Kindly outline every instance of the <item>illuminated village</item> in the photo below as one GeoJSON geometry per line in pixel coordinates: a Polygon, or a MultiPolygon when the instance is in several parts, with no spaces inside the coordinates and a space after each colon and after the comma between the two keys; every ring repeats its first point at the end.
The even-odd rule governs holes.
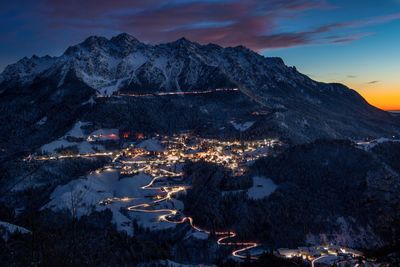
{"type": "Polygon", "coordinates": [[[257,158],[269,155],[272,147],[283,145],[279,140],[272,140],[248,141],[244,142],[236,141],[222,141],[214,139],[207,139],[191,137],[188,133],[171,137],[163,137],[157,136],[142,142],[137,146],[131,144],[125,149],[113,160],[114,162],[121,161],[123,165],[121,175],[131,175],[140,171],[144,171],[154,175],[160,175],[161,165],[167,171],[175,171],[179,169],[179,165],[187,161],[204,161],[222,165],[231,170],[233,174],[238,176],[242,175],[245,171],[247,163],[256,160],[257,158]]]}
{"type": "Polygon", "coordinates": [[[281,248],[276,251],[276,255],[286,258],[292,258],[296,257],[301,258],[310,262],[312,267],[317,266],[332,266],[334,263],[337,266],[373,266],[372,262],[367,262],[364,258],[362,253],[358,251],[349,248],[345,248],[340,246],[334,245],[326,245],[322,246],[300,247],[296,249],[281,248]]]}
{"type": "MultiPolygon", "coordinates": [[[[110,163],[102,168],[97,170],[95,175],[100,175],[117,172],[119,177],[134,177],[141,174],[149,175],[152,179],[139,187],[144,192],[141,198],[131,196],[107,198],[99,201],[98,205],[104,208],[115,206],[124,208],[140,220],[148,220],[147,224],[154,230],[167,228],[177,224],[189,223],[195,232],[203,238],[208,238],[210,232],[197,226],[193,218],[184,216],[182,204],[175,198],[192,187],[183,181],[183,168],[185,163],[203,161],[220,165],[230,170],[233,177],[245,174],[248,166],[258,158],[273,155],[284,143],[275,139],[267,139],[247,141],[235,140],[230,141],[224,140],[201,138],[188,133],[170,136],[157,135],[148,137],[141,133],[130,132],[124,131],[120,133],[114,130],[100,130],[87,136],[86,141],[93,143],[100,143],[106,141],[120,142],[122,149],[113,151],[98,151],[94,153],[72,154],[63,154],[63,153],[31,157],[30,160],[55,160],[76,157],[94,157],[103,156],[110,157],[110,163]]],[[[355,267],[359,262],[368,264],[360,252],[347,248],[331,245],[323,246],[301,247],[295,249],[279,249],[274,252],[276,256],[286,258],[300,258],[308,262],[313,266],[328,266],[334,263],[341,267],[348,263],[355,267]]],[[[222,246],[229,246],[233,248],[232,257],[239,260],[249,258],[256,259],[264,252],[270,250],[255,242],[235,240],[236,232],[222,231],[214,233],[218,238],[217,243],[222,246]]]]}

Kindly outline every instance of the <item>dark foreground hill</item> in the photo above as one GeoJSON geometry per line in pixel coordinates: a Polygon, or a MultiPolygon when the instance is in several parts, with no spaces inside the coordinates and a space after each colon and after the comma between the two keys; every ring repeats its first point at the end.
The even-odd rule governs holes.
{"type": "Polygon", "coordinates": [[[194,166],[189,173],[193,183],[193,188],[189,193],[185,203],[186,213],[193,216],[202,226],[217,229],[234,229],[245,240],[257,240],[271,247],[293,247],[314,244],[332,243],[357,248],[371,248],[399,244],[400,208],[400,161],[398,156],[400,143],[387,143],[381,144],[368,151],[359,148],[347,141],[331,141],[327,140],[296,146],[277,156],[258,160],[252,168],[252,176],[259,176],[272,179],[277,186],[276,190],[266,198],[255,200],[235,190],[231,194],[224,191],[225,180],[223,170],[194,166]]]}

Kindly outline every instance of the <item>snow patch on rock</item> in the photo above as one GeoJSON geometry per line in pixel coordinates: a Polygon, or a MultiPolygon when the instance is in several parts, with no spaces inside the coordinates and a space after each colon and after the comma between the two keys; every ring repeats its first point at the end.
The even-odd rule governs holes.
{"type": "Polygon", "coordinates": [[[233,127],[237,130],[241,132],[243,132],[247,130],[253,126],[255,122],[254,121],[250,121],[242,123],[237,123],[233,121],[230,122],[233,127]]]}
{"type": "Polygon", "coordinates": [[[47,116],[46,116],[42,118],[35,124],[38,125],[44,125],[47,121],[48,117],[47,119],[47,116]]]}

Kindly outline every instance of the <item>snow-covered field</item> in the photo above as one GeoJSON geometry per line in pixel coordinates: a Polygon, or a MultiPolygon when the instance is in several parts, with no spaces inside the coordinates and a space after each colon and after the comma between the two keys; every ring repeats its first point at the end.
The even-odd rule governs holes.
{"type": "Polygon", "coordinates": [[[94,153],[97,151],[103,151],[105,150],[103,146],[102,145],[94,144],[90,144],[90,143],[86,141],[78,142],[70,142],[66,140],[62,139],[59,139],[45,145],[41,148],[42,152],[43,152],[47,154],[55,154],[56,150],[75,146],[77,147],[80,154],[87,154],[94,153]]]}
{"type": "Polygon", "coordinates": [[[255,176],[254,178],[253,176],[253,185],[248,191],[248,196],[253,199],[261,199],[268,196],[274,192],[276,190],[277,186],[271,179],[264,178],[266,177],[255,176]]]}
{"type": "Polygon", "coordinates": [[[94,144],[90,142],[96,141],[119,140],[119,134],[118,129],[100,129],[93,132],[87,135],[82,127],[89,125],[91,123],[78,121],[72,128],[71,130],[67,132],[64,136],[56,140],[42,146],[41,149],[42,152],[48,154],[55,154],[58,149],[68,148],[76,146],[80,154],[87,154],[94,153],[98,151],[104,151],[105,147],[99,144],[94,144]],[[69,137],[84,139],[81,141],[74,142],[68,140],[69,137]]]}
{"type": "Polygon", "coordinates": [[[225,195],[230,194],[234,194],[247,193],[248,197],[256,200],[261,199],[268,196],[274,192],[276,190],[277,186],[272,180],[264,177],[256,176],[254,177],[253,178],[253,186],[247,190],[240,190],[222,191],[222,194],[225,195]]]}
{"type": "MultiPolygon", "coordinates": [[[[125,231],[132,236],[133,233],[132,222],[134,218],[140,226],[154,230],[158,230],[170,228],[176,226],[176,224],[158,220],[160,216],[169,214],[169,211],[157,211],[151,212],[131,211],[127,211],[126,208],[131,206],[143,204],[149,204],[153,201],[152,197],[164,193],[157,189],[142,189],[142,187],[150,183],[152,177],[142,173],[132,177],[119,178],[118,172],[114,170],[107,170],[99,173],[95,172],[84,178],[74,180],[65,185],[58,186],[51,195],[50,200],[43,208],[48,208],[56,211],[65,210],[70,211],[73,216],[80,217],[89,214],[94,211],[100,211],[108,209],[113,213],[113,223],[115,223],[119,231],[125,231]]],[[[183,203],[177,200],[173,199],[167,202],[162,202],[153,209],[172,209],[183,210],[183,203]]]]}

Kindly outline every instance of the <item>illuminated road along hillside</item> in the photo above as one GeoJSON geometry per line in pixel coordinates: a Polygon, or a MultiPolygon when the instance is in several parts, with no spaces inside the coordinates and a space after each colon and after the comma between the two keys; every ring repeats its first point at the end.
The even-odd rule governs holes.
{"type": "MultiPolygon", "coordinates": [[[[183,185],[179,183],[173,182],[172,177],[182,177],[183,173],[174,171],[187,160],[194,161],[202,160],[220,164],[231,170],[234,175],[241,175],[245,170],[247,162],[254,160],[262,156],[267,156],[270,152],[270,148],[276,145],[280,145],[280,142],[276,140],[259,140],[246,142],[242,143],[237,141],[225,141],[199,138],[194,142],[188,142],[189,138],[185,134],[173,137],[165,137],[160,140],[160,143],[165,146],[164,150],[157,153],[147,151],[136,147],[129,147],[116,155],[112,161],[116,164],[121,164],[121,174],[131,175],[140,171],[153,176],[151,182],[141,187],[142,190],[158,190],[164,194],[154,195],[152,202],[146,202],[127,207],[129,211],[141,213],[162,213],[159,217],[159,221],[177,224],[185,223],[189,223],[194,230],[210,235],[210,231],[201,228],[195,225],[193,218],[185,216],[177,209],[173,209],[157,208],[161,203],[169,201],[176,195],[190,188],[190,185],[183,185]],[[165,180],[167,177],[168,185],[156,186],[157,182],[165,180]],[[197,153],[188,153],[188,151],[197,151],[197,153]]],[[[250,242],[232,241],[236,237],[236,233],[231,231],[222,230],[214,233],[218,238],[217,243],[222,246],[230,246],[235,248],[231,255],[241,259],[247,258],[243,253],[260,245],[255,242],[250,242]]],[[[257,259],[254,255],[250,259],[257,259]]]]}
{"type": "MultiPolygon", "coordinates": [[[[132,188],[132,192],[138,192],[132,195],[103,199],[98,204],[105,206],[117,203],[132,213],[147,214],[156,221],[151,224],[160,226],[152,229],[165,229],[161,226],[188,223],[194,230],[208,236],[212,233],[195,225],[194,218],[183,215],[183,208],[174,207],[177,201],[174,197],[190,188],[191,184],[183,184],[184,180],[182,169],[186,162],[203,161],[221,165],[232,172],[233,176],[240,176],[245,172],[249,163],[261,157],[271,155],[273,147],[282,145],[280,141],[268,139],[241,142],[236,140],[228,141],[195,137],[188,134],[181,134],[172,136],[158,136],[132,144],[124,149],[112,152],[106,151],[89,154],[43,155],[26,159],[43,161],[50,160],[64,160],[76,157],[111,157],[111,163],[96,171],[99,175],[103,172],[118,171],[120,176],[136,179],[136,175],[143,174],[151,178],[150,182],[140,185],[136,188],[132,188]],[[144,190],[147,192],[139,192],[144,190]]],[[[258,243],[249,241],[235,241],[236,233],[225,229],[215,232],[218,245],[233,247],[232,256],[241,259],[248,257],[243,253],[260,245],[258,243]]],[[[139,216],[139,223],[145,223],[147,215],[139,216]]],[[[257,259],[253,254],[250,259],[257,259]]]]}
{"type": "MultiPolygon", "coordinates": [[[[179,220],[170,219],[171,216],[177,215],[178,211],[173,209],[152,209],[152,207],[159,203],[164,201],[168,201],[173,195],[178,193],[187,189],[189,187],[181,186],[155,187],[153,185],[155,181],[162,177],[155,177],[149,184],[142,187],[143,190],[150,189],[160,189],[166,192],[166,194],[164,197],[160,196],[156,196],[156,200],[149,204],[148,203],[131,206],[127,208],[129,211],[150,213],[167,212],[167,214],[159,216],[159,221],[167,221],[167,222],[180,224],[183,223],[188,222],[194,230],[205,233],[209,235],[210,231],[195,226],[194,222],[192,217],[184,217],[179,220]]],[[[226,241],[229,239],[236,237],[236,233],[229,231],[219,231],[214,233],[219,237],[217,241],[218,244],[221,245],[237,247],[242,247],[233,251],[232,254],[235,257],[241,258],[243,259],[248,257],[240,254],[248,250],[260,246],[255,242],[238,242],[226,241]]],[[[258,259],[252,256],[251,259],[258,259]]]]}

